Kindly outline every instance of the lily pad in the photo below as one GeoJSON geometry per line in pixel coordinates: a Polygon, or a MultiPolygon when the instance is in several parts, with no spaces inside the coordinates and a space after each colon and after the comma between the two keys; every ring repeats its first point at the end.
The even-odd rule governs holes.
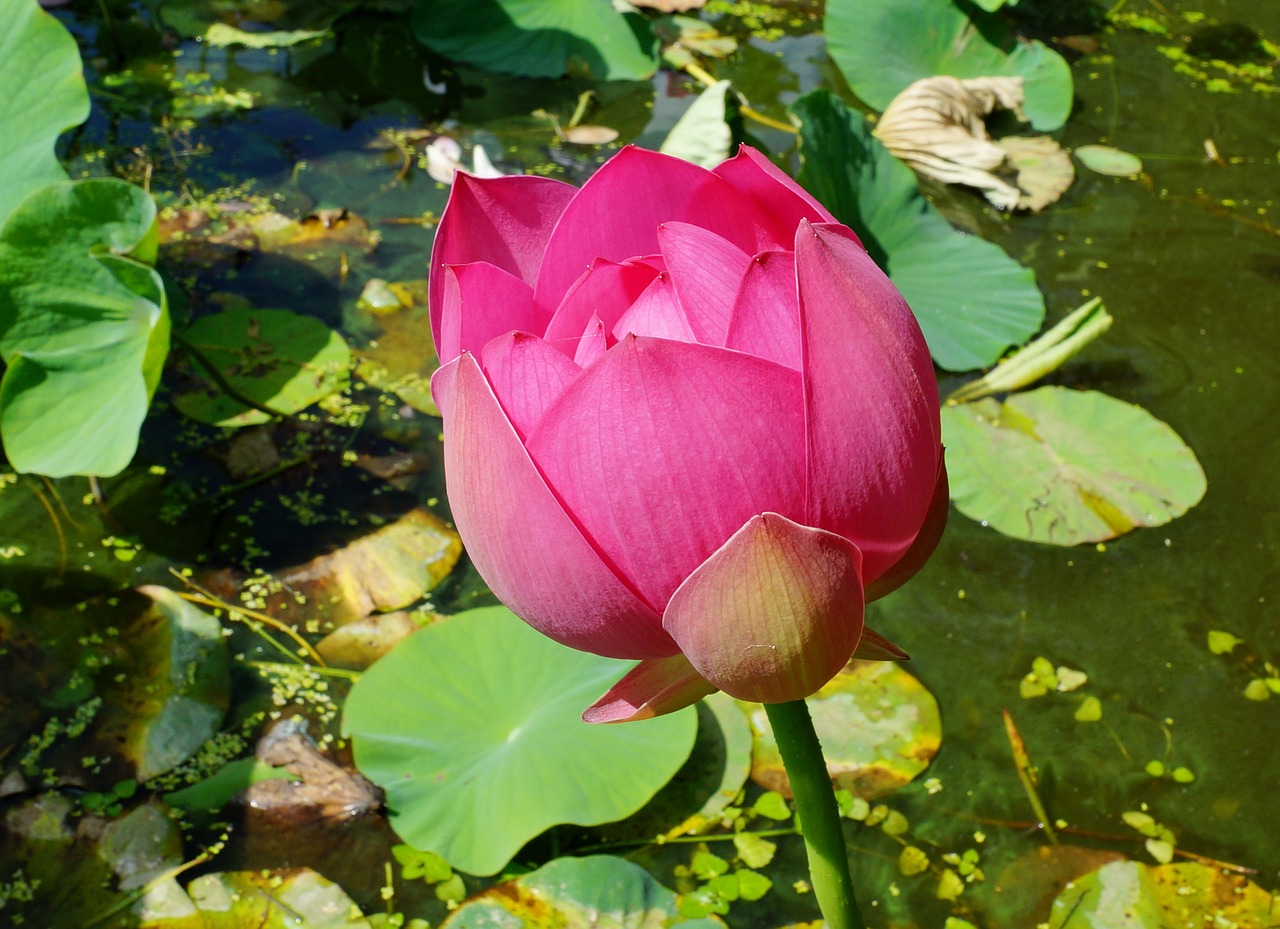
{"type": "Polygon", "coordinates": [[[122,471],[136,452],[138,432],[158,382],[168,349],[169,317],[162,282],[150,266],[156,254],[155,204],[147,193],[120,180],[101,179],[49,184],[25,199],[0,229],[0,358],[7,365],[0,388],[0,431],[7,456],[16,470],[54,476],[81,474],[108,476],[122,471]]]}
{"type": "Polygon", "coordinates": [[[263,423],[275,416],[288,416],[344,388],[351,365],[351,352],[342,337],[318,320],[281,309],[231,309],[199,320],[184,334],[183,343],[202,375],[200,386],[175,394],[174,405],[184,414],[202,422],[225,427],[238,427],[263,423]]]}
{"type": "Polygon", "coordinates": [[[644,80],[651,76],[657,68],[657,43],[642,16],[630,4],[596,0],[416,0],[413,25],[419,41],[437,53],[485,69],[532,77],[556,78],[566,75],[601,80],[644,80]]]}
{"type": "Polygon", "coordinates": [[[0,84],[6,91],[0,98],[0,224],[24,197],[43,186],[67,178],[53,150],[57,136],[84,121],[89,113],[89,98],[76,41],[54,17],[29,0],[0,0],[0,21],[6,25],[0,32],[0,84]]]}
{"type": "Polygon", "coordinates": [[[709,919],[684,920],[679,914],[676,894],[661,885],[641,867],[618,857],[600,855],[581,858],[559,858],[532,872],[494,886],[466,901],[445,920],[441,929],[492,929],[507,926],[535,926],[562,929],[658,929],[678,923],[687,929],[712,929],[723,924],[709,919]]]}
{"type": "Polygon", "coordinates": [[[1025,101],[1023,110],[1034,129],[1048,131],[1062,126],[1071,110],[1073,87],[1069,66],[1062,57],[1038,41],[1016,40],[999,16],[975,9],[966,10],[952,0],[918,0],[909,4],[894,0],[859,0],[828,5],[824,27],[830,54],[856,94],[876,110],[883,110],[897,94],[918,79],[942,74],[962,78],[989,76],[1021,76],[1024,80],[1025,101]]]}
{"type": "Polygon", "coordinates": [[[580,713],[626,671],[627,663],[571,650],[541,636],[502,607],[472,610],[416,633],[366,671],[352,689],[345,707],[343,731],[352,737],[357,767],[386,792],[392,827],[409,846],[437,853],[460,870],[479,875],[497,873],[527,841],[558,822],[591,825],[621,819],[642,807],[681,767],[693,745],[697,720],[693,709],[620,726],[595,726],[582,722],[580,713]]]}
{"type": "Polygon", "coordinates": [[[139,589],[153,601],[153,606],[122,632],[130,645],[128,672],[103,689],[104,705],[100,725],[101,738],[116,744],[136,765],[138,780],[146,780],[168,770],[194,754],[218,730],[229,704],[229,661],[220,623],[165,588],[150,586],[139,589]]]}
{"type": "Polygon", "coordinates": [[[1039,329],[1046,311],[1032,271],[1021,266],[997,246],[954,229],[920,193],[914,173],[894,156],[870,132],[863,117],[827,91],[814,91],[792,104],[791,111],[801,122],[801,183],[842,221],[855,230],[872,256],[900,290],[917,317],[937,365],[951,371],[967,370],[991,365],[1011,346],[1023,343],[1039,329]]]}
{"type": "MultiPolygon", "coordinates": [[[[834,785],[866,800],[878,799],[902,787],[926,769],[941,745],[941,722],[936,700],[917,680],[894,662],[854,661],[808,700],[810,709],[834,785]]],[[[751,776],[758,785],[791,798],[789,783],[763,706],[750,709],[750,722],[756,734],[751,776]]]]}
{"type": "Polygon", "coordinates": [[[1183,514],[1200,500],[1206,489],[1205,476],[1194,454],[1170,428],[1143,409],[1096,392],[1044,387],[1009,397],[1003,404],[993,399],[943,408],[942,417],[952,499],[962,513],[1007,535],[1032,541],[1069,545],[1107,540],[1139,527],[1161,525],[1183,514]]]}
{"type": "Polygon", "coordinates": [[[1110,863],[1070,883],[1054,901],[1049,922],[1058,929],[1180,929],[1187,926],[1210,926],[1263,927],[1273,925],[1280,900],[1241,874],[1195,862],[1148,866],[1131,860],[1110,863]]]}
{"type": "Polygon", "coordinates": [[[284,871],[243,871],[206,874],[196,878],[184,890],[172,879],[150,889],[135,909],[141,929],[240,929],[247,926],[263,929],[369,929],[371,924],[360,915],[355,904],[340,887],[309,868],[284,871]]]}
{"type": "Polygon", "coordinates": [[[440,364],[429,339],[425,345],[420,334],[429,327],[426,280],[400,282],[379,282],[381,286],[366,286],[358,306],[362,313],[359,323],[362,328],[372,329],[372,337],[362,346],[356,348],[357,374],[372,386],[395,395],[414,409],[435,416],[440,415],[430,392],[430,377],[440,364]]]}
{"type": "Polygon", "coordinates": [[[1112,176],[1136,176],[1142,172],[1143,164],[1140,158],[1127,152],[1109,146],[1099,145],[1085,145],[1074,149],[1074,154],[1083,165],[1096,173],[1112,176]]]}

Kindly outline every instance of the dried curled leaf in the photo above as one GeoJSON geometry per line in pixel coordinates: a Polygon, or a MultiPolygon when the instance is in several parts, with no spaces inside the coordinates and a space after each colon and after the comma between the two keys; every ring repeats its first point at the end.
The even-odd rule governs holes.
{"type": "Polygon", "coordinates": [[[983,119],[997,109],[1011,110],[1022,119],[1023,87],[1022,77],[983,77],[960,79],[948,76],[937,76],[918,80],[901,92],[888,106],[873,132],[892,153],[909,164],[918,172],[946,183],[964,184],[982,190],[989,201],[1001,208],[1038,210],[1057,199],[1070,184],[1074,173],[1069,159],[1051,138],[991,140],[983,119]]]}

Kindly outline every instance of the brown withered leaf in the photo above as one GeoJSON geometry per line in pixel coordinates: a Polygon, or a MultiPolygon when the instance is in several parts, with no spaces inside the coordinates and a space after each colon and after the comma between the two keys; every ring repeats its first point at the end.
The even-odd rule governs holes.
{"type": "Polygon", "coordinates": [[[980,189],[989,201],[1000,208],[1038,210],[1057,199],[1075,176],[1067,158],[1065,182],[1062,160],[1066,158],[1054,141],[1046,136],[1027,141],[991,140],[983,119],[998,109],[1010,110],[1022,119],[1023,85],[1021,77],[982,77],[962,79],[939,75],[914,82],[889,104],[873,132],[894,155],[907,162],[919,173],[949,184],[962,184],[980,189]]]}

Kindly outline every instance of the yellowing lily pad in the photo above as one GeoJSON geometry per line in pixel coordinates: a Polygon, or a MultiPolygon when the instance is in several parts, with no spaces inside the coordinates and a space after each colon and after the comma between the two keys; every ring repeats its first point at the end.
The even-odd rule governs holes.
{"type": "Polygon", "coordinates": [[[1195,862],[1149,866],[1131,860],[1111,863],[1070,883],[1053,903],[1050,924],[1057,929],[1181,929],[1188,926],[1216,926],[1258,929],[1274,925],[1280,906],[1280,900],[1240,874],[1195,862]]]}
{"type": "MultiPolygon", "coordinates": [[[[810,709],[834,785],[867,800],[882,797],[904,786],[926,768],[941,746],[941,721],[936,701],[919,681],[895,663],[854,661],[808,700],[810,709]]],[[[756,735],[751,777],[758,785],[791,797],[790,787],[764,708],[755,705],[750,712],[750,720],[756,735]]]]}
{"type": "Polygon", "coordinates": [[[413,409],[435,416],[440,415],[430,392],[430,377],[440,364],[429,339],[424,341],[423,334],[429,327],[425,280],[401,282],[373,282],[363,291],[358,308],[367,315],[362,322],[373,328],[373,337],[356,350],[357,374],[372,386],[396,395],[413,409]]]}
{"type": "Polygon", "coordinates": [[[140,904],[141,929],[240,929],[251,926],[260,929],[370,929],[370,923],[361,916],[355,904],[340,887],[312,870],[304,868],[286,871],[246,871],[213,873],[198,877],[184,890],[172,879],[150,889],[140,904]]]}
{"type": "Polygon", "coordinates": [[[1075,156],[1089,169],[1100,174],[1115,176],[1132,176],[1142,173],[1143,164],[1140,158],[1129,153],[1109,146],[1099,145],[1085,145],[1074,150],[1075,156]]]}
{"type": "Polygon", "coordinates": [[[1162,525],[1186,512],[1200,500],[1206,489],[1205,477],[1195,456],[1170,427],[1140,408],[1096,392],[1045,387],[1009,397],[1003,404],[993,399],[943,408],[942,416],[952,499],[962,513],[1011,537],[1060,545],[1072,545],[1110,539],[1138,527],[1162,525]]]}
{"type": "Polygon", "coordinates": [[[614,856],[601,855],[582,858],[559,858],[533,872],[496,885],[465,902],[445,921],[441,929],[498,929],[509,926],[552,927],[559,929],[658,929],[678,923],[690,929],[722,925],[710,920],[684,920],[679,916],[676,896],[637,865],[614,856]]]}

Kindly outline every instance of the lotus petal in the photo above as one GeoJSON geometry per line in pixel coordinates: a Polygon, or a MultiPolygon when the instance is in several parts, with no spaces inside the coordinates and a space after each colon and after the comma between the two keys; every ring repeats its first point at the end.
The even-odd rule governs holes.
{"type": "Polygon", "coordinates": [[[630,336],[622,340],[560,396],[527,441],[528,452],[555,493],[602,554],[655,610],[661,610],[676,587],[752,516],[770,510],[798,519],[804,508],[803,405],[800,374],[771,362],[715,347],[630,336]]]}
{"type": "Polygon", "coordinates": [[[648,659],[640,663],[583,713],[583,720],[590,723],[624,722],[645,719],[679,710],[714,692],[716,688],[697,673],[684,655],[677,654],[666,658],[648,659]]]}
{"type": "MultiPolygon", "coordinates": [[[[451,190],[449,201],[436,232],[430,266],[428,298],[433,338],[440,347],[440,326],[444,280],[440,271],[445,266],[483,261],[500,268],[533,285],[547,241],[561,214],[577,192],[573,186],[551,179],[526,174],[483,180],[459,171],[451,190]]],[[[441,353],[442,362],[452,360],[441,353]]]]}
{"type": "Polygon", "coordinates": [[[718,688],[739,699],[770,704],[801,699],[815,692],[848,662],[863,631],[863,604],[860,551],[851,542],[830,532],[803,526],[773,512],[750,518],[716,553],[689,575],[671,597],[662,622],[697,672],[718,688]]]}
{"type": "Polygon", "coordinates": [[[912,544],[934,497],[941,449],[936,380],[925,342],[909,306],[848,229],[837,225],[812,225],[802,221],[795,238],[804,367],[803,371],[808,449],[808,521],[854,541],[863,554],[863,577],[871,583],[902,558],[912,544]]]}
{"type": "Polygon", "coordinates": [[[654,279],[613,327],[612,334],[616,341],[628,335],[643,336],[687,342],[695,341],[694,333],[668,274],[664,273],[654,279]]]}
{"type": "Polygon", "coordinates": [[[594,261],[564,297],[547,326],[544,338],[569,356],[576,354],[578,341],[592,317],[602,322],[604,331],[611,332],[617,322],[662,270],[660,258],[630,260],[618,263],[601,259],[594,261]]]}
{"type": "Polygon", "coordinates": [[[582,372],[577,364],[541,339],[524,332],[511,332],[497,336],[486,345],[482,354],[482,367],[492,389],[520,437],[527,436],[551,404],[582,372]]]}
{"type": "Polygon", "coordinates": [[[590,178],[566,209],[548,243],[535,287],[535,300],[540,307],[555,306],[593,260],[603,258],[615,261],[659,253],[658,228],[663,222],[687,222],[719,234],[751,255],[757,250],[756,243],[765,233],[766,216],[730,184],[708,170],[675,157],[630,146],[623,149],[590,178]],[[626,217],[619,217],[619,204],[626,204],[626,217]]]}
{"type": "Polygon", "coordinates": [[[712,171],[725,179],[752,202],[763,216],[767,217],[766,237],[758,241],[753,251],[780,249],[790,249],[793,244],[795,231],[802,218],[813,223],[833,223],[837,220],[828,210],[790,177],[756,149],[743,145],[734,157],[723,162],[712,171]]]}
{"type": "Polygon", "coordinates": [[[496,266],[483,262],[464,265],[446,265],[439,271],[445,282],[440,297],[442,302],[439,332],[436,336],[437,351],[442,362],[450,361],[464,351],[478,352],[496,335],[515,330],[530,331],[535,325],[531,288],[524,282],[496,266]]]}
{"type": "Polygon", "coordinates": [[[726,343],[728,347],[773,360],[799,371],[802,357],[794,255],[789,250],[764,252],[755,257],[745,271],[734,296],[726,343]]]}
{"type": "Polygon", "coordinates": [[[659,227],[658,236],[663,258],[681,305],[697,340],[705,344],[725,345],[735,291],[751,259],[749,254],[715,233],[686,223],[668,222],[659,227]]]}
{"type": "Polygon", "coordinates": [[[432,380],[432,393],[441,411],[448,440],[444,446],[446,486],[455,523],[474,565],[498,598],[536,629],[570,647],[618,658],[648,658],[669,656],[678,650],[662,628],[660,616],[637,597],[582,534],[543,481],[472,355],[465,354],[438,370],[432,380]]]}

